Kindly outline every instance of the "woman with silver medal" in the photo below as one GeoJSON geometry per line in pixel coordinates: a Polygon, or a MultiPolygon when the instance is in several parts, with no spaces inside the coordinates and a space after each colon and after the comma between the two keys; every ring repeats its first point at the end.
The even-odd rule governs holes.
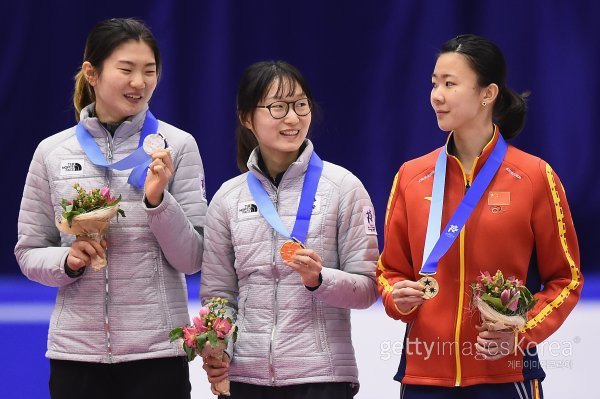
{"type": "Polygon", "coordinates": [[[367,308],[377,300],[375,271],[378,254],[373,208],[368,194],[359,180],[344,168],[321,160],[307,137],[315,105],[309,86],[296,68],[282,61],[255,63],[244,72],[238,91],[238,165],[243,174],[223,184],[212,200],[208,210],[200,296],[203,302],[214,296],[227,298],[230,315],[237,319],[238,341],[228,351],[228,360],[204,359],[204,366],[211,384],[229,377],[232,398],[351,398],[358,389],[358,372],[350,335],[350,308],[367,308]]]}
{"type": "Polygon", "coordinates": [[[169,331],[176,326],[188,324],[187,293],[184,275],[200,271],[203,247],[202,229],[207,207],[202,182],[204,175],[202,163],[196,142],[190,134],[155,118],[147,107],[161,75],[161,58],[157,42],[148,28],[139,20],[118,18],[102,21],[93,28],[87,39],[82,67],[76,78],[74,102],[78,124],[46,139],[37,147],[26,182],[19,218],[19,238],[15,251],[21,269],[27,277],[42,284],[59,288],[49,331],[47,356],[50,360],[50,396],[54,399],[81,397],[104,398],[156,397],[189,399],[191,390],[187,360],[181,346],[168,341],[169,331]],[[53,222],[61,216],[55,200],[73,197],[75,182],[87,190],[105,186],[122,198],[120,205],[127,217],[111,222],[105,240],[98,242],[84,237],[60,234],[53,222]],[[100,272],[88,267],[95,255],[106,259],[106,265],[100,272]],[[64,164],[77,164],[77,168],[64,173],[64,164]]]}

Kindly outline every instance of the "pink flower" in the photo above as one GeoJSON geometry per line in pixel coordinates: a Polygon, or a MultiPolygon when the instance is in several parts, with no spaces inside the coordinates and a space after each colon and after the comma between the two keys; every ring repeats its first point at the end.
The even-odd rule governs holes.
{"type": "Polygon", "coordinates": [[[501,297],[501,302],[505,307],[508,304],[510,299],[511,293],[508,289],[505,289],[501,294],[500,299],[501,297]]]}
{"type": "Polygon", "coordinates": [[[204,332],[208,331],[208,326],[207,328],[204,324],[203,318],[202,320],[200,317],[194,317],[193,320],[194,325],[196,329],[200,334],[204,332]]]}
{"type": "Polygon", "coordinates": [[[208,306],[203,306],[199,311],[199,315],[201,316],[205,316],[209,314],[210,310],[208,306]]]}
{"type": "Polygon", "coordinates": [[[218,338],[224,338],[228,334],[232,327],[232,325],[227,319],[219,318],[215,319],[215,320],[213,324],[213,328],[217,334],[218,338]]]}
{"type": "Polygon", "coordinates": [[[509,310],[513,311],[513,312],[517,310],[518,305],[520,296],[520,292],[518,291],[516,292],[514,292],[512,297],[509,302],[506,306],[509,310]]]}
{"type": "Polygon", "coordinates": [[[110,190],[109,188],[105,186],[100,190],[100,194],[105,198],[108,200],[110,200],[110,190]]]}
{"type": "Polygon", "coordinates": [[[196,327],[183,327],[184,338],[185,344],[189,347],[194,348],[196,345],[196,339],[198,335],[198,331],[197,331],[196,327]]]}

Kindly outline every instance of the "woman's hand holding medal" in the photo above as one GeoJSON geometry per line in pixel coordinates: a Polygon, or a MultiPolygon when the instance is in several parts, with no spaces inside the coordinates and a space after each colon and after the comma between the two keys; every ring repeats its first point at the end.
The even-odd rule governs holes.
{"type": "Polygon", "coordinates": [[[401,313],[409,313],[414,307],[422,305],[425,300],[425,288],[420,281],[403,280],[395,283],[393,286],[392,293],[392,297],[396,306],[401,313]]]}
{"type": "Polygon", "coordinates": [[[174,172],[174,168],[171,153],[167,147],[166,140],[159,134],[154,134],[146,137],[144,141],[144,149],[152,158],[145,181],[145,192],[148,203],[153,206],[158,206],[162,201],[164,191],[174,172]]]}
{"type": "Polygon", "coordinates": [[[281,248],[280,253],[285,264],[297,272],[300,276],[303,284],[307,287],[317,287],[319,284],[319,278],[322,268],[322,260],[318,254],[313,250],[305,248],[299,243],[294,241],[288,241],[281,248]]]}

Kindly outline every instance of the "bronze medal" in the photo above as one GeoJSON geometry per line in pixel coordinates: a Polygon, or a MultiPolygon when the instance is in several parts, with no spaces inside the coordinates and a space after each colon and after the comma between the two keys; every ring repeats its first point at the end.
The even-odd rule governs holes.
{"type": "Polygon", "coordinates": [[[298,250],[304,248],[304,247],[299,241],[293,240],[287,240],[281,247],[279,251],[281,256],[283,260],[292,262],[292,257],[296,252],[298,250]]]}
{"type": "Polygon", "coordinates": [[[424,287],[423,291],[424,293],[423,299],[432,299],[438,294],[439,290],[439,285],[436,279],[430,275],[426,275],[418,280],[424,287]]]}

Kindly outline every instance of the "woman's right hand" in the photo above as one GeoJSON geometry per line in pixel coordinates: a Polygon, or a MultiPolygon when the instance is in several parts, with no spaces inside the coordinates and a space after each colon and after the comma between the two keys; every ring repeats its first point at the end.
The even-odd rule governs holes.
{"type": "Polygon", "coordinates": [[[210,383],[213,384],[220,382],[228,377],[228,373],[230,360],[226,353],[221,360],[211,356],[207,357],[203,357],[203,368],[206,372],[210,383]]]}
{"type": "Polygon", "coordinates": [[[403,313],[409,313],[414,307],[419,306],[426,300],[423,297],[424,293],[423,291],[425,287],[419,282],[408,280],[403,280],[394,284],[392,290],[392,297],[397,308],[403,313]]]}
{"type": "Polygon", "coordinates": [[[98,242],[91,238],[83,236],[78,236],[71,246],[69,250],[66,262],[67,267],[73,271],[76,271],[91,264],[91,259],[96,256],[99,256],[105,259],[106,253],[105,254],[106,243],[105,239],[98,242]]]}

